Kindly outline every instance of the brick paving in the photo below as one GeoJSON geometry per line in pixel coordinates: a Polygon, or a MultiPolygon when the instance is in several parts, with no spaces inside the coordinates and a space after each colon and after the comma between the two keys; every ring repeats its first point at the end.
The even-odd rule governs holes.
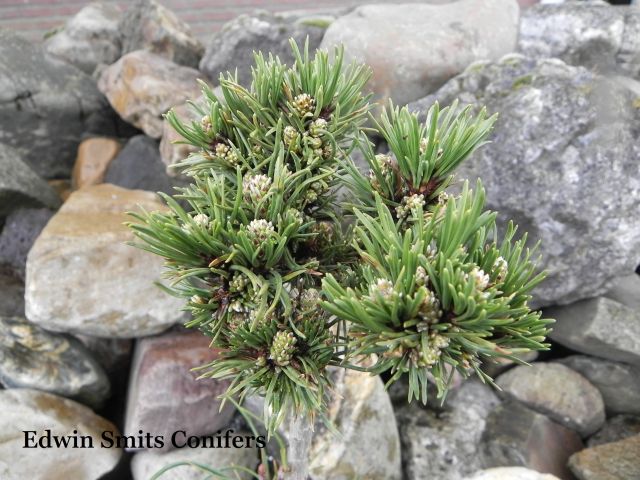
{"type": "MultiPolygon", "coordinates": [[[[191,26],[195,34],[204,41],[214,32],[220,29],[225,22],[243,13],[249,13],[259,9],[271,11],[304,10],[317,11],[335,7],[350,6],[368,3],[381,3],[385,0],[275,0],[271,1],[249,0],[160,0],[160,3],[172,10],[191,26]]],[[[40,41],[45,33],[63,25],[68,18],[90,2],[86,0],[0,0],[0,28],[6,28],[18,31],[33,41],[40,41]]],[[[123,10],[130,2],[119,0],[101,0],[107,3],[113,3],[123,10]]],[[[398,1],[386,0],[386,3],[411,3],[411,0],[398,1]]]]}

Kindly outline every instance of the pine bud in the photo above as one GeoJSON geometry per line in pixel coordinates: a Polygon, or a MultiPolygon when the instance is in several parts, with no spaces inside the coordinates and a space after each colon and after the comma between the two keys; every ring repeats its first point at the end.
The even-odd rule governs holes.
{"type": "Polygon", "coordinates": [[[257,219],[251,221],[247,226],[247,233],[250,239],[253,241],[254,245],[259,245],[263,243],[274,234],[274,228],[271,222],[269,222],[263,219],[257,219]]]}
{"type": "Polygon", "coordinates": [[[427,289],[427,293],[425,298],[419,308],[418,315],[424,321],[423,325],[418,324],[418,331],[423,331],[427,330],[429,325],[432,324],[437,323],[441,317],[443,312],[440,308],[440,304],[439,300],[433,291],[427,289]]]}
{"type": "Polygon", "coordinates": [[[399,218],[404,218],[408,216],[415,210],[420,208],[424,206],[425,202],[423,194],[414,194],[409,196],[404,197],[400,205],[396,209],[396,213],[399,218]]]}
{"type": "Polygon", "coordinates": [[[468,275],[465,273],[465,279],[467,280],[471,279],[475,284],[475,288],[479,291],[484,291],[488,286],[490,282],[489,276],[481,269],[476,266],[470,271],[468,275]]]}
{"type": "Polygon", "coordinates": [[[312,310],[316,309],[320,301],[320,294],[318,290],[313,288],[305,289],[300,296],[300,306],[301,310],[305,311],[312,310]]]}
{"type": "Polygon", "coordinates": [[[255,204],[259,203],[267,194],[271,186],[272,181],[268,176],[260,174],[261,175],[256,175],[246,174],[243,179],[243,188],[244,196],[246,200],[255,204]]]}
{"type": "Polygon", "coordinates": [[[238,159],[237,155],[233,149],[229,146],[221,142],[220,142],[215,145],[215,155],[221,159],[225,160],[228,163],[233,166],[238,165],[238,159]]]}
{"type": "Polygon", "coordinates": [[[299,135],[298,131],[292,126],[285,126],[283,133],[283,138],[284,142],[287,147],[292,148],[295,144],[296,140],[298,139],[299,135]]]}
{"type": "Polygon", "coordinates": [[[395,161],[390,155],[384,154],[378,154],[374,157],[379,168],[381,173],[385,176],[392,172],[394,167],[395,161]]]}
{"type": "Polygon", "coordinates": [[[379,297],[386,301],[392,301],[396,295],[393,284],[392,282],[386,279],[380,279],[375,282],[377,283],[370,285],[370,296],[374,298],[379,297]]]}
{"type": "Polygon", "coordinates": [[[202,117],[201,122],[201,126],[204,132],[207,134],[211,133],[212,129],[212,127],[211,120],[209,115],[206,115],[202,117]]]}
{"type": "Polygon", "coordinates": [[[499,256],[494,263],[493,267],[496,277],[496,282],[503,282],[507,275],[508,271],[508,262],[501,256],[499,256]]]}
{"type": "Polygon", "coordinates": [[[201,214],[198,214],[193,217],[193,221],[199,226],[205,228],[209,225],[209,221],[210,221],[209,217],[205,214],[199,213],[201,214]]]}
{"type": "Polygon", "coordinates": [[[426,271],[422,266],[418,266],[416,270],[415,279],[416,277],[416,284],[419,286],[423,286],[427,285],[429,281],[429,277],[426,271]]]}
{"type": "Polygon", "coordinates": [[[313,137],[317,137],[321,136],[326,129],[327,129],[328,123],[325,119],[319,118],[311,122],[309,126],[309,134],[313,137]]]}
{"type": "Polygon", "coordinates": [[[300,117],[304,117],[305,115],[313,113],[315,109],[316,103],[313,97],[306,93],[303,93],[296,96],[293,101],[293,107],[300,117]]]}
{"type": "Polygon", "coordinates": [[[239,272],[235,272],[232,278],[229,283],[229,291],[234,293],[243,291],[248,284],[249,280],[247,276],[239,272]]]}
{"type": "Polygon", "coordinates": [[[190,302],[194,304],[198,304],[201,305],[206,303],[205,299],[202,297],[198,295],[194,295],[190,298],[190,302]]]}
{"type": "Polygon", "coordinates": [[[298,340],[292,332],[282,331],[278,331],[274,336],[270,350],[270,354],[269,358],[274,361],[275,364],[279,366],[284,366],[288,365],[295,351],[295,346],[298,340]]]}

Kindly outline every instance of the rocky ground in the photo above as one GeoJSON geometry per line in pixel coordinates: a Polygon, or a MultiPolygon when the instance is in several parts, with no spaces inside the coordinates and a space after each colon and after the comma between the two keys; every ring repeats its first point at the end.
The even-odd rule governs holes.
{"type": "MultiPolygon", "coordinates": [[[[215,86],[219,73],[237,68],[240,82],[249,83],[252,49],[273,52],[289,63],[288,38],[308,39],[312,48],[344,43],[348,56],[368,63],[374,71],[370,85],[377,100],[391,99],[421,113],[435,101],[480,104],[501,115],[491,140],[461,170],[462,177],[484,179],[489,207],[516,221],[532,240],[540,240],[541,265],[550,275],[536,291],[535,304],[557,321],[551,339],[554,348],[538,357],[523,358],[532,365],[487,364],[501,390],[470,380],[458,384],[443,404],[406,405],[406,387],[401,384],[385,393],[381,379],[338,371],[331,415],[343,434],[339,439],[319,426],[313,442],[313,479],[502,480],[631,480],[640,478],[640,334],[640,166],[640,8],[595,1],[571,1],[520,7],[515,0],[460,0],[454,3],[366,6],[311,15],[259,13],[230,21],[205,47],[174,14],[152,1],[139,2],[123,15],[108,4],[90,4],[69,20],[65,29],[37,46],[8,31],[0,33],[0,363],[0,478],[148,479],[152,473],[175,461],[192,461],[218,467],[233,463],[255,468],[259,457],[254,449],[159,449],[132,452],[119,449],[24,450],[21,429],[79,431],[98,440],[103,430],[135,435],[140,429],[167,435],[180,428],[199,436],[227,428],[245,429],[231,405],[220,410],[215,397],[227,385],[210,379],[197,381],[190,369],[216,357],[203,336],[181,329],[180,302],[153,286],[162,269],[159,259],[124,244],[133,238],[123,223],[129,210],[163,208],[155,192],[168,192],[185,182],[170,167],[188,153],[161,117],[171,106],[188,118],[187,98],[198,100],[197,78],[215,86]]],[[[168,478],[199,479],[204,475],[183,466],[168,478]]]]}

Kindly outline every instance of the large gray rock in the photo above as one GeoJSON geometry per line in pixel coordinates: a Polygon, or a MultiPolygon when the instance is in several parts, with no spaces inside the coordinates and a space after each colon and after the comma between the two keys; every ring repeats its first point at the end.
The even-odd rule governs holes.
{"type": "Polygon", "coordinates": [[[86,6],[68,21],[63,29],[47,39],[44,43],[45,50],[75,66],[86,73],[91,75],[99,64],[109,65],[117,60],[121,54],[120,34],[118,27],[121,15],[116,5],[96,2],[86,6]]]}
{"type": "Polygon", "coordinates": [[[280,58],[282,62],[290,65],[293,61],[289,39],[293,38],[302,50],[305,39],[309,36],[309,47],[311,52],[319,46],[326,28],[325,24],[333,20],[331,16],[315,22],[313,17],[286,16],[264,12],[257,12],[252,15],[241,15],[227,23],[209,39],[205,53],[200,63],[200,70],[207,74],[211,79],[217,79],[221,73],[238,71],[238,79],[241,84],[248,86],[251,81],[251,67],[254,63],[253,51],[261,51],[266,56],[270,53],[280,58]]]}
{"type": "Polygon", "coordinates": [[[104,181],[124,188],[145,190],[156,192],[161,191],[169,194],[174,193],[171,179],[167,174],[165,165],[161,159],[157,141],[144,135],[140,135],[131,138],[119,154],[110,163],[106,171],[104,181]]]}
{"type": "MultiPolygon", "coordinates": [[[[334,368],[330,374],[334,385],[328,407],[328,418],[339,432],[338,436],[328,430],[322,421],[316,417],[310,452],[310,479],[315,480],[333,479],[340,480],[351,480],[355,478],[364,478],[374,480],[397,480],[402,479],[401,451],[397,425],[391,401],[380,378],[351,370],[334,368]]],[[[253,396],[246,399],[243,406],[256,415],[262,417],[264,409],[263,397],[253,396]]],[[[288,442],[295,441],[290,434],[290,418],[281,425],[279,433],[288,442]]],[[[277,447],[273,453],[277,454],[277,447]]]]}
{"type": "Polygon", "coordinates": [[[570,456],[584,447],[577,433],[551,420],[547,417],[528,408],[518,402],[505,402],[492,411],[487,418],[485,430],[482,435],[482,443],[480,447],[486,467],[513,466],[523,466],[537,471],[550,473],[562,479],[571,479],[570,473],[566,465],[570,456]]]}
{"type": "Polygon", "coordinates": [[[568,306],[546,309],[545,314],[557,320],[549,337],[557,342],[579,352],[610,360],[628,363],[633,365],[640,366],[640,311],[628,307],[608,298],[600,297],[581,301],[568,306]]]}
{"type": "Polygon", "coordinates": [[[165,58],[144,50],[137,50],[123,56],[115,63],[103,70],[98,81],[98,88],[104,93],[114,109],[123,119],[141,129],[150,137],[157,138],[161,136],[164,121],[162,115],[171,108],[199,95],[199,87],[196,81],[203,76],[196,70],[188,67],[180,66],[165,58]]]}
{"type": "Polygon", "coordinates": [[[106,337],[129,338],[161,332],[182,319],[182,301],[165,293],[154,284],[161,275],[163,262],[161,258],[126,244],[134,239],[132,232],[123,223],[132,219],[125,213],[143,207],[147,212],[166,209],[158,200],[155,194],[138,190],[129,190],[106,184],[86,187],[73,193],[40,234],[28,255],[26,271],[26,315],[29,320],[49,330],[106,337]]]}
{"type": "Polygon", "coordinates": [[[496,382],[505,394],[525,404],[532,409],[542,413],[561,424],[577,432],[586,437],[598,430],[603,424],[605,420],[604,404],[601,393],[583,376],[571,369],[563,365],[554,363],[535,363],[530,366],[518,366],[499,376],[496,382]]]}
{"type": "Polygon", "coordinates": [[[607,420],[602,428],[588,440],[587,445],[592,447],[625,439],[636,435],[640,435],[640,416],[626,415],[617,415],[607,420]]]}
{"type": "Polygon", "coordinates": [[[130,380],[128,392],[125,431],[125,435],[136,435],[139,430],[163,437],[165,441],[162,449],[167,450],[173,447],[170,440],[175,431],[185,431],[187,437],[212,434],[228,425],[234,412],[232,404],[228,402],[220,412],[221,401],[217,397],[226,391],[231,381],[207,378],[197,379],[201,372],[195,372],[191,369],[208,364],[217,358],[218,352],[210,348],[210,339],[201,333],[197,332],[170,332],[163,335],[141,339],[137,343],[132,363],[130,380]]]}
{"type": "Polygon", "coordinates": [[[640,72],[640,10],[633,7],[612,6],[604,2],[568,2],[560,5],[538,5],[524,11],[521,18],[518,49],[526,55],[541,58],[555,57],[573,65],[587,66],[603,73],[618,72],[637,77],[640,72]]]}
{"type": "Polygon", "coordinates": [[[20,279],[16,277],[14,272],[8,270],[0,266],[0,315],[9,317],[18,316],[24,316],[24,282],[20,279]]]}
{"type": "Polygon", "coordinates": [[[487,191],[487,207],[498,212],[501,225],[512,218],[523,231],[529,231],[531,243],[541,240],[542,267],[548,271],[547,279],[534,290],[536,305],[564,304],[603,293],[607,290],[607,282],[618,276],[627,274],[639,261],[640,244],[640,203],[636,200],[640,187],[640,127],[640,110],[633,105],[637,95],[616,81],[604,78],[582,67],[569,66],[556,59],[532,60],[519,55],[510,55],[494,63],[478,63],[447,83],[435,94],[411,105],[409,109],[423,112],[436,100],[446,106],[458,98],[463,103],[486,105],[490,113],[499,112],[500,116],[491,138],[491,143],[478,150],[459,170],[459,178],[481,178],[487,191]]]}
{"type": "MultiPolygon", "coordinates": [[[[20,159],[20,155],[18,151],[0,142],[0,218],[5,216],[15,209],[24,206],[46,206],[54,208],[60,204],[60,199],[50,186],[20,159]]],[[[0,137],[2,137],[2,131],[0,131],[0,137]]]]}
{"type": "Polygon", "coordinates": [[[338,44],[344,44],[346,60],[355,59],[370,66],[373,73],[369,86],[380,100],[385,101],[390,98],[397,104],[404,104],[418,99],[432,92],[453,76],[461,72],[474,61],[487,59],[496,60],[502,56],[515,50],[518,31],[519,8],[516,0],[461,0],[453,3],[433,5],[419,3],[368,5],[359,7],[349,14],[341,17],[329,26],[321,44],[322,48],[330,48],[338,44]]]}
{"type": "Polygon", "coordinates": [[[626,439],[585,449],[573,455],[569,460],[569,466],[576,477],[580,480],[634,480],[640,478],[640,438],[640,434],[626,439]]]}
{"type": "Polygon", "coordinates": [[[4,480],[50,480],[55,479],[96,480],[113,469],[121,458],[122,450],[118,448],[101,448],[102,432],[110,432],[114,435],[120,434],[112,423],[97,415],[90,409],[76,402],[51,394],[29,389],[10,389],[0,391],[0,477],[4,480]],[[42,438],[42,442],[47,442],[46,431],[50,431],[49,448],[25,448],[25,430],[35,433],[27,433],[30,445],[42,438]],[[69,448],[55,447],[53,436],[69,436],[69,448]],[[88,439],[82,440],[80,436],[88,436],[94,448],[71,448],[75,438],[80,447],[84,441],[85,447],[90,444],[88,439]]]}
{"type": "Polygon", "coordinates": [[[632,274],[621,277],[615,279],[610,290],[605,293],[604,296],[624,305],[636,311],[640,311],[640,275],[634,273],[630,273],[632,274]]]}
{"type": "Polygon", "coordinates": [[[464,480],[559,480],[556,476],[549,474],[542,473],[522,467],[499,467],[480,471],[464,480]]]}
{"type": "Polygon", "coordinates": [[[154,0],[136,0],[122,16],[120,27],[122,38],[122,54],[142,49],[152,52],[178,64],[196,68],[203,54],[204,48],[198,39],[194,37],[189,26],[181,20],[172,12],[154,0]]]}
{"type": "MultiPolygon", "coordinates": [[[[142,451],[135,454],[131,463],[131,468],[134,480],[148,480],[161,469],[178,462],[191,462],[215,469],[228,468],[232,466],[242,467],[253,470],[258,462],[258,451],[254,448],[182,448],[182,449],[165,452],[142,451]]],[[[164,476],[173,480],[204,480],[211,478],[210,474],[193,465],[183,465],[167,471],[164,476]]],[[[228,470],[225,472],[240,480],[247,480],[254,478],[245,472],[228,470]]],[[[233,435],[245,437],[251,435],[246,432],[234,432],[233,435]]]]}
{"type": "Polygon", "coordinates": [[[49,332],[34,325],[19,317],[0,317],[0,382],[7,388],[32,388],[74,399],[95,408],[100,408],[110,393],[110,383],[103,369],[79,341],[73,338],[49,332]]]}
{"type": "Polygon", "coordinates": [[[54,213],[52,210],[44,208],[39,209],[27,208],[22,208],[13,211],[6,219],[4,228],[0,234],[0,264],[8,267],[13,271],[15,275],[24,280],[27,255],[37,237],[54,213]]]}
{"type": "Polygon", "coordinates": [[[69,177],[75,158],[76,149],[83,133],[88,130],[92,130],[95,123],[108,123],[109,111],[108,105],[90,77],[76,68],[50,55],[46,55],[41,46],[36,46],[20,36],[7,30],[0,30],[0,117],[6,119],[0,132],[0,141],[17,149],[20,156],[36,173],[45,178],[69,177]]]}
{"type": "Polygon", "coordinates": [[[493,390],[477,381],[470,380],[450,394],[447,405],[442,413],[423,409],[415,402],[402,408],[398,412],[402,444],[404,470],[409,480],[418,480],[434,478],[441,480],[458,480],[478,470],[483,467],[479,443],[488,415],[500,402],[493,390]]]}
{"type": "Polygon", "coordinates": [[[574,355],[561,359],[559,362],[578,372],[586,378],[601,392],[607,414],[618,414],[622,413],[635,414],[640,414],[640,367],[583,355],[574,355]]]}

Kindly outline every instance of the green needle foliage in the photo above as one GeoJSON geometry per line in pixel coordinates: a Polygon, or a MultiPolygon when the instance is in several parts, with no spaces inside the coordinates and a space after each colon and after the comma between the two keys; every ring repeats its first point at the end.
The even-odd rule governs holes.
{"type": "Polygon", "coordinates": [[[136,221],[129,224],[140,241],[135,245],[164,258],[170,293],[183,298],[191,317],[186,326],[200,329],[221,352],[216,361],[202,367],[202,376],[233,380],[225,396],[233,401],[255,393],[263,395],[269,432],[273,431],[289,411],[307,415],[323,414],[330,385],[328,366],[339,366],[379,373],[390,371],[390,384],[406,373],[410,382],[409,401],[414,397],[426,401],[426,378],[433,377],[444,395],[454,370],[488,379],[481,369],[483,359],[515,358],[519,352],[546,349],[547,321],[527,306],[531,289],[544,277],[536,272],[524,238],[515,241],[515,227],[510,226],[501,241],[497,237],[494,213],[484,211],[484,192],[479,182],[473,193],[465,184],[460,195],[446,195],[457,166],[484,142],[495,119],[482,111],[474,117],[471,107],[431,108],[424,123],[405,109],[391,107],[375,126],[392,151],[376,156],[361,127],[369,111],[368,97],[361,93],[369,77],[368,69],[357,64],[345,65],[341,48],[332,57],[320,50],[311,58],[307,45],[302,53],[292,41],[295,63],[287,67],[277,58],[256,55],[251,86],[244,89],[231,74],[220,76],[220,96],[203,84],[204,104],[191,104],[202,120],[183,122],[171,111],[166,118],[187,143],[199,149],[178,165],[193,183],[172,197],[163,194],[168,210],[133,214],[136,221]],[[371,170],[364,176],[348,156],[358,143],[371,170]],[[347,199],[338,204],[338,188],[347,186],[347,199]],[[360,362],[361,356],[372,356],[374,362],[360,362]]]}

